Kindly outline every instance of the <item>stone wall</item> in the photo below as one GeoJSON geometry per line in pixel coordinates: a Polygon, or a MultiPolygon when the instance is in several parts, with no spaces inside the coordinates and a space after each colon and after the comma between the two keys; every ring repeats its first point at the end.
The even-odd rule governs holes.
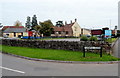
{"type": "Polygon", "coordinates": [[[89,47],[94,46],[103,46],[104,50],[105,49],[107,48],[104,46],[108,45],[104,43],[99,41],[99,42],[84,41],[47,41],[33,40],[15,40],[3,39],[2,42],[3,45],[15,46],[26,47],[38,48],[49,49],[60,49],[64,50],[79,51],[83,51],[83,46],[91,46],[89,47]]]}

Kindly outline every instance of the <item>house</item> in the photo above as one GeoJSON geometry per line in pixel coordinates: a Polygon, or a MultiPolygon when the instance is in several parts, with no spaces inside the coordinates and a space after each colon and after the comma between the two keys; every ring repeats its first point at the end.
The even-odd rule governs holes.
{"type": "Polygon", "coordinates": [[[2,29],[3,36],[6,36],[10,38],[16,37],[20,37],[23,36],[23,32],[26,32],[28,30],[23,26],[18,26],[20,27],[12,26],[4,26],[2,29]]]}
{"type": "Polygon", "coordinates": [[[0,26],[0,37],[2,37],[2,30],[3,26],[0,26]]]}
{"type": "Polygon", "coordinates": [[[82,28],[81,31],[81,35],[91,35],[91,30],[90,29],[82,28]]]}
{"type": "Polygon", "coordinates": [[[69,24],[68,25],[66,21],[65,24],[65,26],[62,21],[60,21],[56,22],[56,26],[53,26],[54,32],[50,35],[53,36],[70,36],[79,37],[81,34],[81,28],[79,24],[77,23],[77,19],[75,19],[75,22],[70,21],[72,22],[69,24]]]}
{"type": "Polygon", "coordinates": [[[2,30],[3,26],[1,22],[0,24],[0,37],[2,37],[2,30]]]}

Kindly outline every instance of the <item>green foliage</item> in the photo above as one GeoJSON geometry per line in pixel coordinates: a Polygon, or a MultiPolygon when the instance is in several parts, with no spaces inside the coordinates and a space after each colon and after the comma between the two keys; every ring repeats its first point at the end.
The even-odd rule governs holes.
{"type": "Polygon", "coordinates": [[[112,56],[105,54],[102,55],[104,56],[100,58],[99,52],[98,54],[86,52],[86,57],[83,57],[83,53],[78,51],[74,51],[62,50],[45,49],[32,48],[22,47],[16,47],[10,46],[0,45],[1,48],[2,46],[2,51],[4,52],[13,54],[27,57],[34,58],[43,59],[56,60],[71,61],[116,61],[119,59],[112,56]]]}
{"type": "Polygon", "coordinates": [[[104,41],[111,43],[116,41],[118,39],[116,38],[109,38],[104,41]]]}
{"type": "Polygon", "coordinates": [[[35,25],[33,29],[36,30],[36,31],[39,35],[41,33],[39,31],[42,29],[40,25],[36,25],[36,27],[35,25]]]}
{"type": "Polygon", "coordinates": [[[64,25],[63,22],[64,21],[58,21],[57,23],[56,21],[56,26],[60,27],[64,25]]]}
{"type": "Polygon", "coordinates": [[[97,41],[97,37],[93,36],[92,36],[88,39],[91,41],[97,41]]]}
{"type": "Polygon", "coordinates": [[[120,37],[120,30],[117,30],[117,36],[120,37]]]}
{"type": "Polygon", "coordinates": [[[53,23],[50,21],[52,20],[46,20],[48,21],[40,22],[40,24],[41,28],[40,33],[44,35],[45,36],[50,36],[53,31],[53,27],[52,29],[53,23]]]}
{"type": "Polygon", "coordinates": [[[32,28],[33,30],[35,25],[36,27],[38,25],[37,20],[37,19],[36,15],[33,15],[32,20],[32,28]]]}
{"type": "Polygon", "coordinates": [[[81,41],[88,41],[88,40],[87,36],[82,36],[81,39],[81,41]]]}

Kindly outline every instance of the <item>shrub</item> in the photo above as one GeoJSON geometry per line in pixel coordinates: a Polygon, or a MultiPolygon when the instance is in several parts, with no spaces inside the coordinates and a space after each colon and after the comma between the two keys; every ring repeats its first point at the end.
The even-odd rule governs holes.
{"type": "Polygon", "coordinates": [[[87,36],[82,36],[81,39],[81,41],[88,41],[88,40],[87,36]]]}
{"type": "Polygon", "coordinates": [[[93,36],[91,36],[89,40],[92,41],[97,41],[97,37],[93,36]]]}

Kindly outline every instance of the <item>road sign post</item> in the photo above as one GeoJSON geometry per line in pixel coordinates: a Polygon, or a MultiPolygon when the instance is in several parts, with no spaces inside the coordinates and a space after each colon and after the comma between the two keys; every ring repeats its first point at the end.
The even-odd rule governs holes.
{"type": "Polygon", "coordinates": [[[83,57],[85,57],[85,49],[83,45],[83,57]]]}
{"type": "Polygon", "coordinates": [[[100,53],[100,57],[102,57],[102,48],[101,46],[100,53]]]}
{"type": "Polygon", "coordinates": [[[87,50],[100,50],[100,57],[102,57],[102,47],[83,47],[83,57],[87,56],[85,54],[86,49],[87,50]]]}

